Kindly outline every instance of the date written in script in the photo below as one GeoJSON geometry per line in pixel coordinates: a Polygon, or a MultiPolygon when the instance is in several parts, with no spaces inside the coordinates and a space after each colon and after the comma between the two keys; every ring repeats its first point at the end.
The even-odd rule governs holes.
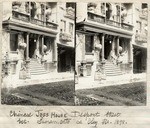
{"type": "Polygon", "coordinates": [[[121,119],[122,113],[118,113],[110,111],[102,112],[98,111],[94,112],[83,112],[77,111],[75,110],[68,113],[66,112],[52,112],[54,111],[49,112],[45,111],[42,109],[38,110],[33,111],[35,112],[29,112],[15,111],[11,110],[9,114],[9,115],[11,118],[15,118],[17,123],[20,124],[26,124],[35,123],[36,120],[36,124],[42,125],[47,124],[51,124],[55,125],[60,124],[70,124],[81,125],[85,124],[93,127],[96,127],[108,125],[126,125],[127,123],[127,121],[122,119],[122,117],[121,119]]]}

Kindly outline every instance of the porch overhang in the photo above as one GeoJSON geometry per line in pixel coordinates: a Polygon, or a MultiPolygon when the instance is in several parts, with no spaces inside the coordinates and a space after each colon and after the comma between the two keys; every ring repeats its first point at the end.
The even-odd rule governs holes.
{"type": "Polygon", "coordinates": [[[58,32],[55,30],[51,30],[51,29],[40,26],[33,25],[29,25],[29,23],[19,23],[12,20],[6,20],[8,21],[3,21],[3,28],[9,30],[15,30],[23,32],[33,33],[46,36],[52,37],[56,37],[56,36],[58,32]]]}
{"type": "Polygon", "coordinates": [[[127,38],[130,38],[128,39],[132,38],[133,33],[132,31],[124,30],[120,28],[108,26],[109,25],[101,24],[91,23],[86,21],[82,21],[82,22],[77,23],[76,29],[79,30],[81,30],[85,32],[88,31],[95,33],[103,33],[111,35],[116,36],[127,38]]]}
{"type": "Polygon", "coordinates": [[[142,46],[135,44],[133,44],[133,48],[142,49],[143,50],[147,50],[147,47],[142,46]]]}
{"type": "Polygon", "coordinates": [[[57,44],[60,48],[61,47],[69,49],[74,49],[74,47],[69,45],[63,44],[58,42],[57,44]]]}

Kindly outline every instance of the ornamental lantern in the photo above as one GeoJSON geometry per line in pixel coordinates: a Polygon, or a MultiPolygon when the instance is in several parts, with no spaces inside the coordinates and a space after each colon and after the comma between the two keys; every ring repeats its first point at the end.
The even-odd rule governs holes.
{"type": "Polygon", "coordinates": [[[100,51],[102,49],[102,45],[100,44],[96,44],[95,48],[100,51]]]}
{"type": "Polygon", "coordinates": [[[19,43],[19,48],[23,50],[25,49],[27,45],[25,44],[27,43],[19,43]]]}
{"type": "Polygon", "coordinates": [[[43,47],[44,53],[47,49],[47,46],[45,45],[43,45],[43,47]]]}

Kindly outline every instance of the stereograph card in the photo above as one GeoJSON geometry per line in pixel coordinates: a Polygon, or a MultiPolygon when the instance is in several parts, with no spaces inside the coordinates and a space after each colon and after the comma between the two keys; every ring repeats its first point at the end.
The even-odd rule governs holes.
{"type": "Polygon", "coordinates": [[[1,66],[0,72],[1,74],[1,89],[0,122],[0,127],[5,128],[25,128],[34,127],[45,128],[50,127],[54,128],[58,127],[67,128],[139,128],[149,128],[150,124],[149,91],[150,66],[149,62],[150,56],[150,46],[149,42],[150,38],[149,26],[150,18],[150,4],[148,0],[143,1],[141,0],[133,1],[109,0],[105,1],[101,0],[95,0],[67,1],[63,0],[45,1],[20,0],[10,1],[1,1],[0,7],[1,35],[0,51],[1,59],[0,58],[1,66]]]}

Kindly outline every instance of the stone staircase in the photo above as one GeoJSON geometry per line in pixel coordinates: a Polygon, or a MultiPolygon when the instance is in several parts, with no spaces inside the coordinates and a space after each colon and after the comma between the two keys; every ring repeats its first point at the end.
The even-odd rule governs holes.
{"type": "Polygon", "coordinates": [[[31,59],[29,65],[29,67],[31,75],[36,75],[47,74],[47,72],[44,68],[44,66],[39,63],[36,59],[31,59]]]}
{"type": "Polygon", "coordinates": [[[106,76],[116,76],[124,74],[123,73],[120,68],[121,67],[116,66],[118,65],[112,64],[114,63],[110,61],[106,61],[105,66],[105,70],[106,76]]]}

